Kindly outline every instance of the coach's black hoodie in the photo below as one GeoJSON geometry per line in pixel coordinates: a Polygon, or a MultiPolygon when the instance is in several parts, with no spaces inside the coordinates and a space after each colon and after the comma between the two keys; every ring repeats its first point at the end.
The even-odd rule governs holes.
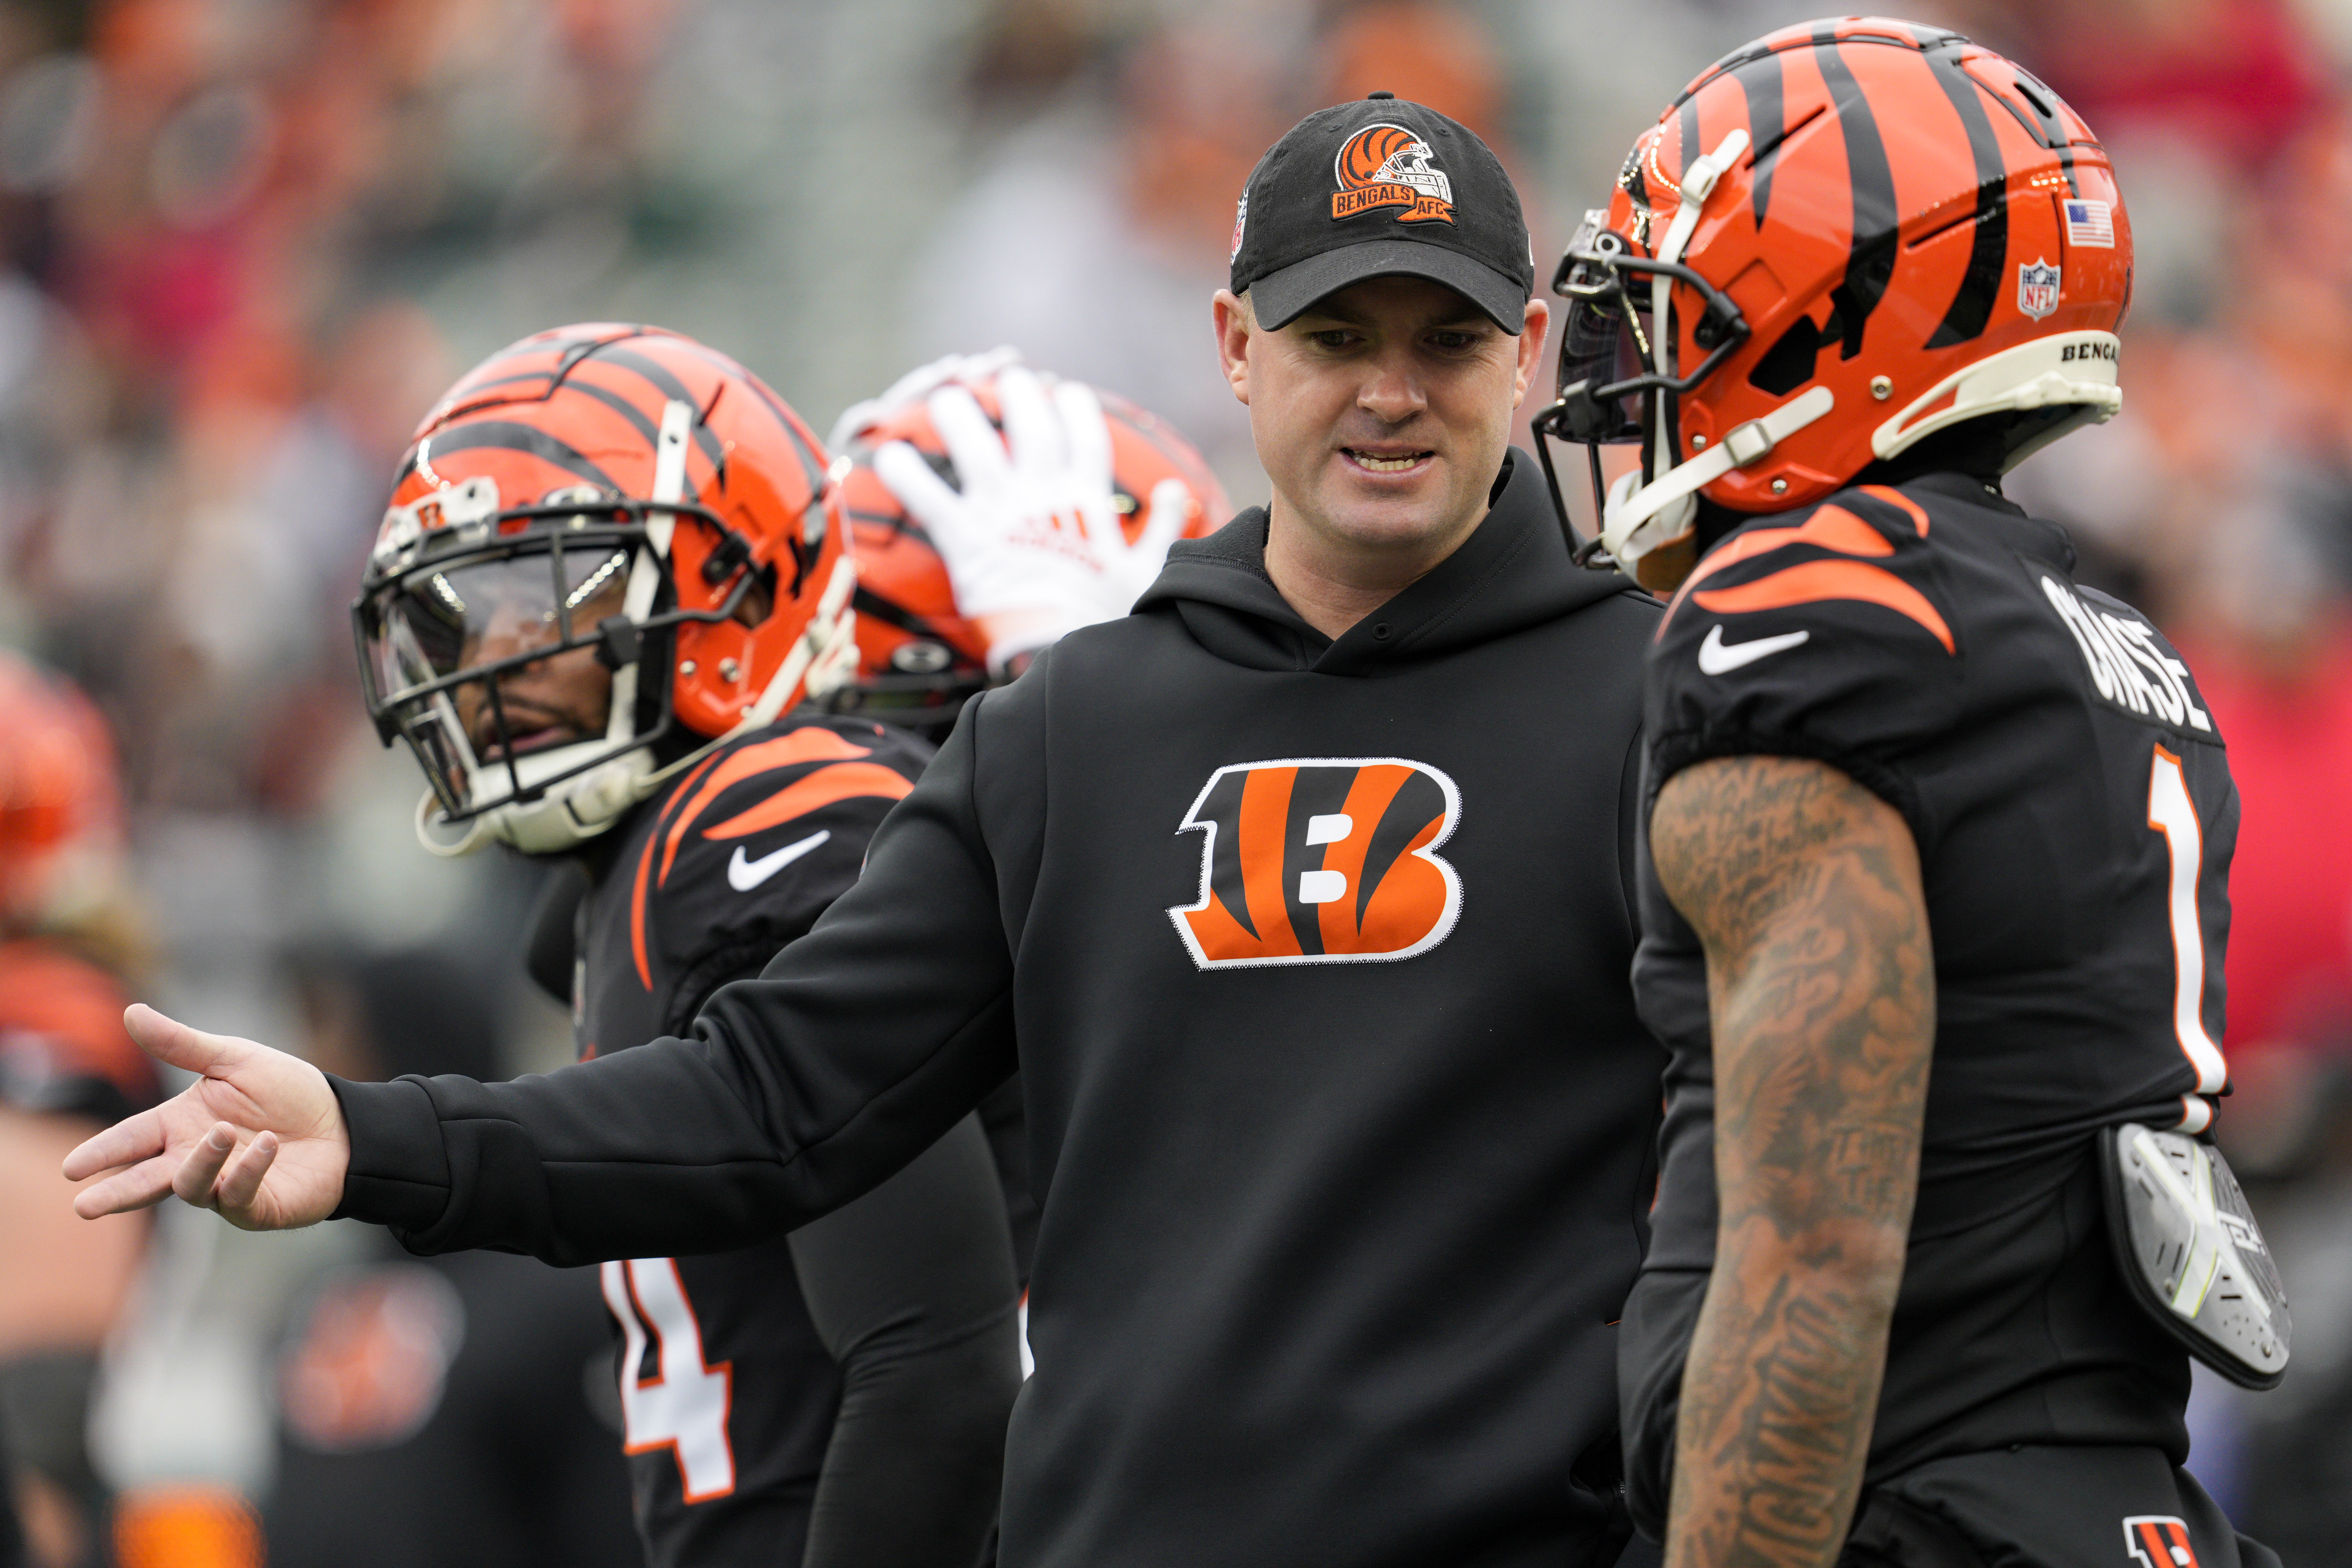
{"type": "Polygon", "coordinates": [[[682,1039],[503,1085],[445,1079],[336,1085],[353,1138],[343,1214],[390,1224],[415,1251],[502,1247],[562,1264],[737,1247],[840,1205],[925,1148],[1019,1064],[1041,1210],[1028,1329],[1037,1362],[1009,1429],[1002,1555],[1008,1568],[1609,1564],[1616,1557],[1614,1322],[1642,1253],[1663,1058],[1632,1007],[1628,897],[1642,649],[1659,611],[1618,577],[1572,566],[1529,462],[1505,465],[1490,514],[1457,553],[1334,642],[1304,624],[1264,574],[1262,511],[1178,552],[1132,616],[1068,637],[1017,683],[971,705],[930,770],[877,833],[864,878],[757,980],[722,989],[682,1039]]]}

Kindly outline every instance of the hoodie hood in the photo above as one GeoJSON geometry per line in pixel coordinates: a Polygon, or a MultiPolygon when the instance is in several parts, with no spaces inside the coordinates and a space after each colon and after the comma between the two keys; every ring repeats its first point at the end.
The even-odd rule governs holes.
{"type": "Polygon", "coordinates": [[[1535,466],[1509,448],[1490,494],[1490,510],[1455,552],[1334,641],[1305,622],[1275,588],[1265,568],[1267,510],[1249,508],[1206,539],[1178,542],[1162,573],[1134,607],[1137,614],[1175,614],[1202,647],[1222,659],[1251,668],[1364,677],[1391,673],[1522,630],[1618,594],[1642,593],[1621,573],[1591,571],[1574,564],[1535,466]]]}

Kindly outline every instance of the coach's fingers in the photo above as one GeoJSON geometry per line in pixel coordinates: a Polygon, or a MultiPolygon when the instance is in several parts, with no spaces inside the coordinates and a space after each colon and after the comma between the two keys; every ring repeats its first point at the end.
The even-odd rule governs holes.
{"type": "Polygon", "coordinates": [[[67,1154],[60,1173],[71,1183],[157,1155],[166,1148],[166,1139],[161,1106],[134,1114],[87,1140],[67,1154]]]}
{"type": "Polygon", "coordinates": [[[229,1164],[215,1189],[215,1205],[226,1215],[239,1220],[247,1220],[264,1179],[278,1152],[280,1144],[274,1132],[263,1131],[229,1164]]]}
{"type": "Polygon", "coordinates": [[[73,1211],[83,1219],[93,1220],[111,1215],[133,1212],[151,1207],[172,1194],[172,1179],[179,1162],[168,1154],[161,1154],[117,1173],[78,1192],[73,1198],[73,1211]]]}
{"type": "Polygon", "coordinates": [[[225,1122],[218,1122],[195,1145],[181,1163],[170,1184],[173,1194],[194,1207],[214,1207],[213,1188],[236,1143],[234,1131],[225,1122]]]}
{"type": "Polygon", "coordinates": [[[125,1010],[124,1026],[133,1039],[146,1053],[169,1065],[207,1077],[220,1077],[251,1056],[256,1047],[251,1041],[203,1032],[170,1017],[143,1004],[133,1004],[125,1010]]]}

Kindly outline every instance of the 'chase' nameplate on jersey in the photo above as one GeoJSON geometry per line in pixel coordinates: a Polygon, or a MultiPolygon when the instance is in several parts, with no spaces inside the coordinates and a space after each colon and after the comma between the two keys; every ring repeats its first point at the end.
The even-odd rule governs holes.
{"type": "Polygon", "coordinates": [[[2220,1152],[2186,1135],[2126,1123],[2108,1131],[2104,1171],[2110,1231],[2125,1274],[2137,1298],[2157,1321],[2208,1366],[2242,1386],[2266,1390],[2280,1382],[2290,1354],[2291,1321],[2280,1276],[2253,1215],[2220,1152]]]}
{"type": "Polygon", "coordinates": [[[2093,686],[2101,699],[2124,711],[2192,734],[2214,738],[2214,727],[2208,712],[2200,706],[2189,668],[2160,642],[2153,627],[2134,614],[2118,615],[2099,607],[2069,584],[2045,571],[2030,568],[2049,605],[2071,635],[2086,665],[2093,686]]]}

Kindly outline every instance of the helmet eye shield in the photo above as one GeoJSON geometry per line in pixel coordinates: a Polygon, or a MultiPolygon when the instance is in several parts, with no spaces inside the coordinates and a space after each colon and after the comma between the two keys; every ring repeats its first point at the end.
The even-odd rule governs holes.
{"type": "Polygon", "coordinates": [[[399,691],[487,662],[581,646],[575,628],[593,628],[604,618],[621,613],[631,551],[622,542],[601,542],[586,549],[546,552],[544,556],[512,554],[483,556],[415,570],[374,595],[375,619],[385,630],[384,652],[397,656],[397,666],[379,664],[389,691],[399,691]]]}
{"type": "Polygon", "coordinates": [[[1555,395],[1556,432],[1568,439],[1612,444],[1639,441],[1643,437],[1641,383],[1647,373],[1647,345],[1650,339],[1649,311],[1629,309],[1623,299],[1571,298],[1564,317],[1555,395]]]}

